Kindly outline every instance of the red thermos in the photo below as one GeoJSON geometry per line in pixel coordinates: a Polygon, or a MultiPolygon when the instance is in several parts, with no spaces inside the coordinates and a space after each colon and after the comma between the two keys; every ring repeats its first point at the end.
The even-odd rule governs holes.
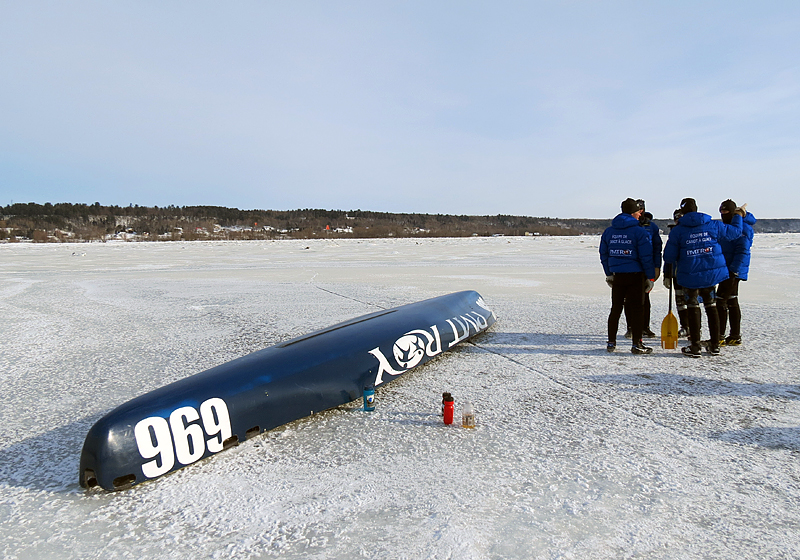
{"type": "Polygon", "coordinates": [[[444,424],[448,425],[453,423],[454,413],[454,401],[453,397],[448,395],[449,396],[444,397],[444,424]]]}

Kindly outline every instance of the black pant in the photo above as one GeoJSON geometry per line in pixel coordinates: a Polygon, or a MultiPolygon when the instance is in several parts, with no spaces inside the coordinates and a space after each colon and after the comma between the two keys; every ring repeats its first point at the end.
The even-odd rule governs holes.
{"type": "Polygon", "coordinates": [[[740,278],[731,277],[720,283],[717,290],[717,298],[716,302],[720,326],[720,336],[724,337],[729,316],[730,320],[730,338],[741,338],[741,312],[738,301],[738,291],[740,278]]]}
{"type": "Polygon", "coordinates": [[[688,320],[687,299],[684,292],[684,288],[677,283],[676,279],[672,279],[672,283],[674,292],[677,311],[680,323],[680,327],[686,329],[688,332],[688,320]]]}
{"type": "Polygon", "coordinates": [[[619,320],[624,309],[627,323],[632,332],[633,345],[641,343],[643,326],[643,308],[645,289],[645,276],[643,272],[635,273],[615,273],[612,289],[612,305],[608,319],[608,342],[615,343],[619,324],[619,320]]]}
{"type": "Polygon", "coordinates": [[[687,298],[689,337],[692,345],[696,347],[699,346],[701,335],[701,314],[699,306],[698,296],[701,297],[706,311],[710,335],[709,344],[709,348],[716,348],[719,346],[720,334],[720,329],[719,318],[715,303],[715,286],[704,288],[683,288],[687,298]]]}
{"type": "MultiPolygon", "coordinates": [[[[643,315],[642,322],[642,330],[649,329],[650,324],[651,308],[651,304],[650,300],[649,293],[645,293],[644,296],[642,310],[643,315]]],[[[630,324],[628,324],[628,329],[631,330],[630,324]]]]}

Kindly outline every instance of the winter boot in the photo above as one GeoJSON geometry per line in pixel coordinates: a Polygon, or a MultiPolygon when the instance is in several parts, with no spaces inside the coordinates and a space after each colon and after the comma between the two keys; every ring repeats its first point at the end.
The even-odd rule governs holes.
{"type": "Polygon", "coordinates": [[[720,337],[720,321],[719,314],[716,307],[716,300],[711,300],[708,304],[704,304],[710,334],[708,348],[713,354],[715,348],[717,352],[714,356],[719,354],[720,341],[725,337],[720,337]]]}
{"type": "Polygon", "coordinates": [[[681,351],[685,355],[689,357],[696,358],[701,358],[701,349],[699,345],[691,344],[689,346],[683,347],[681,351]]]}

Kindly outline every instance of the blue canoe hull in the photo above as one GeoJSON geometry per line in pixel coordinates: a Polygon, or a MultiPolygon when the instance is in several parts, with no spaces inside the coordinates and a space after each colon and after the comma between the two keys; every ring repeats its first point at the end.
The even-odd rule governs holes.
{"type": "Polygon", "coordinates": [[[79,480],[82,487],[99,486],[107,490],[119,490],[163,475],[198,461],[256,435],[284,424],[359,399],[366,385],[378,387],[490,327],[497,319],[476,291],[463,291],[363,316],[262,350],[175,382],[138,397],[114,409],[98,421],[87,434],[81,454],[79,480]]]}

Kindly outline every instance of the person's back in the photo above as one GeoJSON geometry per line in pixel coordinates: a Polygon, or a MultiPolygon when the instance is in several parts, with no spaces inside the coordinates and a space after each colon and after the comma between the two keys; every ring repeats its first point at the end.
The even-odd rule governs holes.
{"type": "Polygon", "coordinates": [[[757,221],[753,214],[748,212],[743,220],[742,229],[742,235],[733,240],[722,238],[720,244],[726,263],[729,269],[730,274],[735,276],[741,280],[747,280],[749,271],[750,257],[750,252],[754,236],[753,226],[757,221]]]}
{"type": "MultiPolygon", "coordinates": [[[[662,265],[662,252],[663,246],[659,227],[653,221],[653,215],[646,211],[646,202],[642,199],[636,199],[639,206],[643,211],[639,219],[640,225],[649,233],[652,245],[652,251],[655,273],[654,280],[658,279],[662,265]]],[[[656,336],[654,332],[650,329],[651,307],[650,294],[646,292],[643,305],[643,336],[651,338],[656,336]]],[[[626,333],[625,337],[632,337],[632,332],[630,327],[626,333]]]]}
{"type": "Polygon", "coordinates": [[[735,231],[741,232],[740,226],[734,226],[729,230],[723,228],[731,227],[715,221],[707,214],[694,211],[683,215],[670,233],[664,255],[665,262],[677,263],[677,282],[686,288],[702,288],[714,286],[728,277],[728,269],[719,240],[724,238],[735,239],[735,231]]]}
{"type": "MultiPolygon", "coordinates": [[[[688,335],[688,314],[685,295],[683,288],[676,280],[673,281],[676,271],[671,269],[671,277],[664,273],[664,287],[668,289],[673,288],[675,300],[680,326],[678,333],[679,338],[686,338],[688,335]]],[[[673,211],[673,223],[668,224],[668,235],[677,224],[682,214],[680,208],[673,211]]]]}
{"type": "Polygon", "coordinates": [[[652,256],[652,246],[649,234],[644,228],[640,227],[639,220],[626,213],[621,213],[612,220],[612,225],[605,230],[601,238],[601,261],[607,276],[616,273],[642,272],[647,274],[649,278],[653,278],[655,274],[652,256]]]}
{"type": "Polygon", "coordinates": [[[716,298],[715,291],[716,285],[729,277],[728,268],[718,240],[723,238],[734,240],[742,234],[741,224],[744,211],[738,207],[729,224],[712,220],[709,215],[698,212],[695,199],[687,198],[681,201],[681,208],[683,215],[670,233],[664,252],[665,271],[670,277],[677,268],[677,282],[686,289],[690,346],[681,349],[685,354],[695,358],[700,357],[701,316],[699,305],[701,298],[706,311],[710,336],[708,348],[711,355],[719,355],[720,322],[715,302],[716,298]]]}
{"type": "Polygon", "coordinates": [[[623,310],[631,323],[633,338],[631,351],[635,354],[651,354],[653,349],[642,345],[642,307],[645,292],[652,289],[654,272],[650,234],[638,223],[642,212],[635,200],[629,198],[621,203],[621,212],[612,221],[612,225],[606,229],[601,237],[599,250],[601,262],[606,276],[606,281],[612,289],[612,305],[608,320],[608,333],[607,350],[612,353],[616,348],[616,338],[619,320],[623,310]]]}
{"type": "MultiPolygon", "coordinates": [[[[749,212],[743,217],[742,235],[733,240],[721,238],[720,243],[729,272],[729,278],[719,284],[716,295],[717,299],[717,308],[720,326],[720,345],[731,346],[737,346],[742,344],[741,325],[742,314],[739,302],[739,281],[747,281],[749,269],[751,247],[754,233],[752,227],[756,221],[755,217],[749,212]],[[725,333],[729,323],[730,333],[726,338],[725,333]]],[[[732,223],[733,215],[737,204],[729,199],[720,204],[720,215],[722,222],[727,224],[732,223]]]]}

